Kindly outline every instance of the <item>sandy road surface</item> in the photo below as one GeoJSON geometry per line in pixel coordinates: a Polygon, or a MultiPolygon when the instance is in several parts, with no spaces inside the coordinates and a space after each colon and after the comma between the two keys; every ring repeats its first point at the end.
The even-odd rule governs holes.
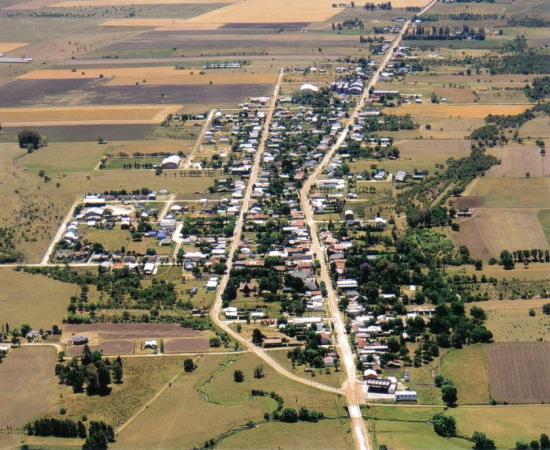
{"type": "MultiPolygon", "coordinates": [[[[410,24],[410,20],[404,24],[402,29],[389,48],[381,63],[369,82],[365,87],[364,92],[349,119],[345,121],[343,129],[336,142],[304,184],[300,192],[300,199],[306,222],[310,228],[314,255],[320,261],[321,279],[326,285],[328,296],[328,303],[336,334],[339,352],[347,378],[343,386],[352,423],[353,434],[357,449],[364,450],[373,448],[367,428],[362,416],[359,405],[365,403],[365,397],[361,382],[357,380],[355,358],[345,328],[343,316],[338,307],[338,297],[333,287],[325,251],[319,240],[317,226],[308,196],[312,186],[317,180],[337,151],[341,148],[349,133],[349,126],[354,123],[362,109],[365,102],[369,97],[369,91],[379,80],[381,72],[383,72],[390,61],[394,52],[400,44],[405,33],[410,24]]],[[[419,13],[424,14],[438,0],[434,0],[419,13]]]]}

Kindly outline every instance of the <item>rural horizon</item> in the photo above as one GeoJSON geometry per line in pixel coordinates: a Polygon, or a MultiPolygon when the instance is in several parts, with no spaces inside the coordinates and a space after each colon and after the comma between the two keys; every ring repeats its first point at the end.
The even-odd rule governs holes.
{"type": "Polygon", "coordinates": [[[550,3],[546,0],[29,0],[0,0],[0,261],[0,449],[21,450],[210,450],[550,450],[550,171],[550,3]]]}

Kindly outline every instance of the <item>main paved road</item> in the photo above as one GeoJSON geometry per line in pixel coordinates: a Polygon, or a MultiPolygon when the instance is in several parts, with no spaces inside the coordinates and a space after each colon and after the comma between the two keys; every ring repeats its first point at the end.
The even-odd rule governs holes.
{"type": "MultiPolygon", "coordinates": [[[[321,245],[318,235],[317,226],[309,199],[309,193],[312,187],[335,154],[341,148],[349,133],[349,127],[357,118],[370,94],[370,89],[374,87],[379,80],[381,72],[384,71],[391,59],[394,52],[400,44],[404,35],[410,24],[410,20],[404,23],[403,27],[390,46],[378,68],[366,86],[364,92],[349,118],[344,123],[344,128],[335,143],[327,153],[321,162],[307,179],[300,192],[300,199],[306,221],[310,228],[314,254],[320,263],[320,278],[326,285],[328,296],[328,303],[336,334],[339,351],[346,374],[346,380],[343,386],[343,390],[347,401],[348,409],[352,422],[353,435],[355,439],[356,447],[361,450],[372,449],[372,445],[368,431],[359,406],[365,403],[365,396],[362,384],[357,378],[355,360],[345,328],[343,316],[338,308],[338,297],[333,287],[325,251],[321,245]]],[[[420,14],[425,12],[438,0],[434,0],[425,7],[420,14]]]]}

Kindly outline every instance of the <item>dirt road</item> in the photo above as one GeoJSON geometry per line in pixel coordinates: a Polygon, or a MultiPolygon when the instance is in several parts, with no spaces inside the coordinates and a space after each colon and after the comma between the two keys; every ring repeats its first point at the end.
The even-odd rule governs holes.
{"type": "Polygon", "coordinates": [[[253,165],[243,200],[240,213],[237,220],[227,260],[227,272],[221,279],[216,294],[216,298],[210,313],[211,320],[245,348],[252,352],[263,360],[276,371],[286,377],[302,384],[333,393],[338,394],[342,394],[342,390],[302,378],[292,373],[282,366],[276,361],[264,350],[258,347],[235,331],[228,326],[220,317],[222,306],[222,295],[226,287],[229,280],[229,274],[232,268],[233,260],[240,243],[245,216],[250,206],[253,188],[258,176],[260,169],[261,158],[267,143],[269,132],[269,128],[278,97],[283,75],[282,69],[277,80],[269,108],[267,112],[261,140],[255,156],[253,165]]]}
{"type": "MultiPolygon", "coordinates": [[[[342,362],[347,378],[342,387],[347,401],[348,409],[352,422],[353,435],[356,443],[356,449],[365,450],[373,448],[368,431],[359,406],[365,403],[365,396],[362,384],[357,378],[355,360],[354,356],[345,327],[343,316],[338,307],[338,297],[333,287],[326,253],[319,240],[317,226],[309,199],[309,193],[312,187],[336,153],[341,148],[349,133],[349,127],[357,118],[370,94],[370,89],[374,87],[379,80],[381,72],[383,72],[390,61],[394,52],[400,44],[405,33],[410,24],[410,20],[403,25],[402,30],[394,40],[373,76],[365,87],[364,92],[349,118],[343,124],[344,128],[337,140],[321,162],[307,179],[300,192],[301,207],[310,230],[314,255],[320,262],[320,278],[326,284],[329,309],[331,314],[336,335],[336,340],[342,362]]],[[[425,13],[437,0],[433,0],[421,13],[425,13]]]]}

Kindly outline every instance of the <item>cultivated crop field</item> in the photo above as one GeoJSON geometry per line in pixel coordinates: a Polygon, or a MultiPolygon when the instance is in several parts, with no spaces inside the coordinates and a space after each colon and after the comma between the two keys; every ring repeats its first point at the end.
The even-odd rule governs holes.
{"type": "Polygon", "coordinates": [[[433,118],[437,118],[446,117],[450,118],[483,119],[489,114],[500,115],[508,115],[519,114],[530,108],[530,104],[504,104],[484,105],[475,103],[473,104],[454,105],[434,104],[405,104],[398,107],[384,110],[387,113],[400,115],[409,114],[414,117],[433,118]]]}
{"type": "Polygon", "coordinates": [[[276,77],[275,73],[256,73],[245,71],[222,71],[224,72],[183,70],[168,66],[158,67],[130,67],[124,68],[116,67],[110,68],[75,70],[39,70],[30,72],[18,78],[22,80],[63,80],[86,79],[106,79],[106,86],[130,86],[138,84],[157,85],[187,85],[220,84],[228,85],[237,84],[274,84],[276,77]]]}
{"type": "Polygon", "coordinates": [[[491,398],[499,402],[516,403],[544,403],[550,401],[550,379],[547,375],[550,369],[550,343],[503,343],[490,345],[486,347],[491,398]]]}
{"type": "Polygon", "coordinates": [[[0,121],[6,126],[51,126],[97,124],[160,124],[168,114],[177,112],[181,109],[181,105],[160,106],[146,105],[134,106],[106,106],[43,108],[0,108],[0,121]]]}

